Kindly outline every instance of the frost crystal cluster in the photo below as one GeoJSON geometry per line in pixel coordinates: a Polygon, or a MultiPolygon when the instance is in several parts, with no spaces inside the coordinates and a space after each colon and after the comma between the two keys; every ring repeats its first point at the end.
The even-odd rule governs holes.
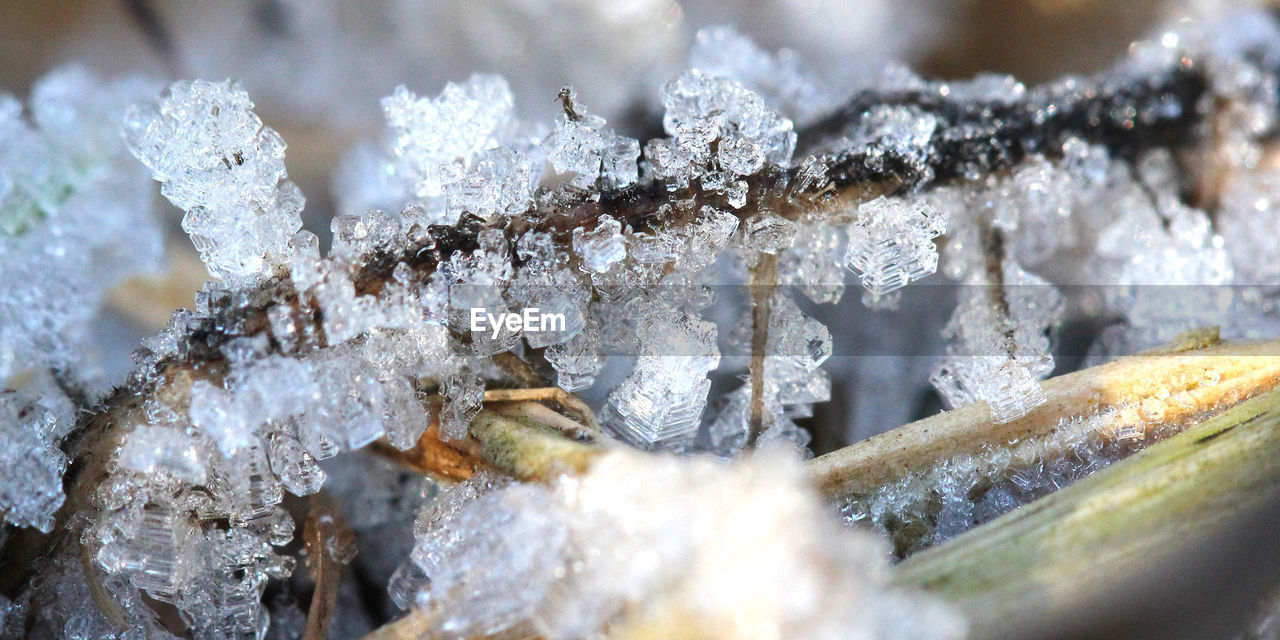
{"type": "Polygon", "coordinates": [[[698,179],[707,189],[724,192],[730,205],[736,209],[745,205],[747,183],[741,178],[759,171],[765,164],[780,165],[788,163],[794,150],[796,139],[792,123],[767,104],[764,99],[734,80],[707,75],[695,67],[663,86],[662,99],[665,109],[663,125],[670,138],[651,141],[646,147],[645,155],[654,178],[668,179],[677,187],[687,186],[692,179],[698,179]]]}
{"type": "Polygon", "coordinates": [[[780,637],[831,638],[963,638],[964,623],[939,603],[887,586],[888,566],[881,540],[862,531],[841,530],[807,485],[791,454],[764,453],[730,466],[706,459],[681,460],[620,450],[606,454],[581,478],[566,478],[550,487],[512,484],[484,474],[471,479],[422,512],[416,525],[419,536],[410,561],[398,570],[393,595],[402,606],[422,605],[438,631],[465,636],[508,634],[554,638],[585,638],[597,630],[663,633],[664,627],[645,628],[645,620],[677,619],[697,621],[686,632],[709,638],[752,638],[763,628],[780,637]],[[907,618],[918,631],[904,631],[907,618]]]}
{"type": "Polygon", "coordinates": [[[11,95],[0,94],[0,384],[25,368],[54,369],[99,385],[93,361],[87,357],[89,326],[108,290],[129,275],[159,268],[162,236],[150,210],[153,198],[144,173],[129,157],[118,131],[126,106],[153,94],[155,87],[140,77],[107,83],[74,66],[55,71],[36,84],[27,106],[11,95]]]}
{"type": "Polygon", "coordinates": [[[857,221],[850,227],[848,248],[845,257],[846,265],[859,274],[862,283],[874,301],[897,290],[910,282],[935,273],[939,259],[933,240],[945,231],[946,220],[925,201],[917,200],[879,198],[859,206],[857,221]]]}
{"type": "MultiPolygon", "coordinates": [[[[296,600],[304,555],[312,572],[353,561],[347,545],[315,543],[319,505],[336,494],[362,541],[363,586],[315,590],[344,603],[389,596],[445,636],[595,637],[680,620],[705,637],[960,638],[965,625],[944,605],[889,588],[883,549],[867,533],[848,531],[809,494],[797,461],[828,445],[813,434],[849,403],[911,412],[939,396],[949,406],[984,402],[992,424],[1020,420],[1046,400],[1040,382],[1058,366],[1058,329],[1081,318],[1108,322],[1077,355],[1090,362],[1151,348],[1188,328],[1217,323],[1228,338],[1276,335],[1275,282],[1280,265],[1265,243],[1280,227],[1280,183],[1261,146],[1275,131],[1280,34],[1271,15],[1247,13],[1230,25],[1196,25],[1139,46],[1113,70],[1030,88],[1001,75],[934,83],[892,66],[857,92],[824,85],[789,52],[767,53],[730,28],[699,33],[690,65],[652,93],[664,135],[641,143],[561,89],[554,122],[522,121],[506,80],[480,74],[427,96],[401,86],[381,102],[386,131],[348,153],[337,172],[330,244],[302,226],[303,197],[284,169],[285,142],[257,116],[246,91],[233,81],[178,81],[159,97],[144,82],[100,83],[81,71],[59,71],[38,84],[27,107],[0,95],[0,375],[0,488],[5,525],[53,532],[27,587],[0,605],[1,637],[148,638],[298,638],[308,622],[296,600]],[[134,375],[104,398],[85,368],[85,331],[109,286],[159,260],[162,233],[150,216],[151,185],[148,168],[214,279],[136,352],[134,375]],[[510,432],[479,433],[503,419],[548,452],[591,450],[590,463],[538,465],[510,432]],[[1186,161],[1211,127],[1222,148],[1201,176],[1186,161]],[[490,321],[534,310],[557,320],[546,326],[490,321]],[[864,302],[837,307],[849,281],[862,285],[864,302]],[[924,352],[854,360],[885,345],[924,352]],[[440,473],[439,483],[409,475],[412,464],[440,473]]],[[[1071,417],[1051,442],[1009,444],[843,501],[845,520],[871,523],[892,536],[900,554],[962,532],[1127,453],[1098,434],[1114,420],[1071,417]]],[[[838,442],[864,426],[824,429],[838,442]]]]}
{"type": "Polygon", "coordinates": [[[285,142],[253,113],[248,95],[236,83],[197,81],[175,83],[158,106],[144,104],[131,108],[124,127],[132,153],[150,169],[166,197],[185,212],[181,223],[212,274],[233,284],[252,281],[289,255],[291,236],[301,228],[302,195],[295,185],[288,181],[284,163],[285,142]]]}
{"type": "Polygon", "coordinates": [[[69,461],[59,446],[74,427],[76,408],[66,394],[73,388],[81,401],[95,398],[109,379],[91,350],[92,324],[110,288],[129,276],[158,269],[161,255],[161,231],[150,211],[153,198],[145,175],[130,161],[118,129],[127,104],[151,95],[156,87],[141,78],[107,82],[73,66],[52,72],[37,83],[26,106],[14,97],[0,93],[0,391],[0,422],[0,511],[6,524],[51,531],[64,497],[61,479],[69,461]]]}

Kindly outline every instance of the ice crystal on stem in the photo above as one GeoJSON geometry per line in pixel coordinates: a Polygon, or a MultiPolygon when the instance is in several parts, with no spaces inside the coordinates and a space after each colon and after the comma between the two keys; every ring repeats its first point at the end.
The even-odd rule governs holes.
{"type": "Polygon", "coordinates": [[[725,192],[734,207],[741,207],[746,184],[739,179],[759,170],[766,163],[783,166],[789,161],[797,142],[792,123],[766,104],[762,98],[733,80],[709,76],[693,68],[664,85],[662,95],[665,111],[663,123],[670,138],[651,141],[644,150],[653,177],[670,180],[677,186],[685,186],[694,178],[700,179],[709,189],[725,192]]]}
{"type": "Polygon", "coordinates": [[[773,53],[762,50],[758,45],[731,27],[722,26],[702,29],[696,34],[689,62],[691,67],[709,76],[733,80],[759,95],[780,112],[802,124],[827,113],[837,106],[835,94],[804,69],[799,56],[786,49],[773,53]]]}
{"type": "Polygon", "coordinates": [[[561,92],[565,112],[559,119],[558,126],[545,143],[548,148],[547,156],[556,171],[574,174],[569,183],[582,188],[595,187],[598,179],[603,189],[615,189],[633,184],[638,178],[637,160],[639,155],[639,143],[634,139],[618,135],[606,128],[604,118],[584,113],[586,108],[576,102],[576,94],[570,86],[561,92]]]}
{"type": "MultiPolygon", "coordinates": [[[[832,335],[820,322],[804,315],[784,290],[773,293],[764,360],[763,429],[759,439],[760,443],[786,444],[808,456],[810,434],[795,423],[795,419],[812,416],[812,404],[828,401],[831,395],[830,382],[827,373],[819,368],[832,354],[832,335]]],[[[727,457],[737,456],[745,447],[750,429],[752,388],[747,384],[730,393],[708,429],[713,451],[727,457]]]]}
{"type": "Polygon", "coordinates": [[[389,127],[395,132],[394,150],[396,173],[402,176],[411,195],[423,199],[428,222],[449,224],[457,221],[464,211],[487,218],[517,214],[531,203],[541,158],[531,141],[521,143],[511,94],[505,80],[496,76],[476,74],[463,85],[450,83],[436,99],[421,98],[402,86],[382,102],[389,127]]]}
{"type": "Polygon", "coordinates": [[[231,284],[249,283],[262,278],[288,257],[291,237],[301,228],[302,193],[286,178],[283,141],[275,131],[263,125],[244,90],[229,81],[218,83],[199,80],[174,83],[158,106],[144,104],[133,107],[127,115],[125,130],[131,150],[152,172],[168,199],[186,212],[182,224],[211,272],[231,284]]]}
{"type": "Polygon", "coordinates": [[[933,240],[946,230],[946,218],[934,209],[928,202],[921,199],[888,199],[884,197],[859,205],[857,221],[849,228],[848,248],[845,257],[845,264],[859,275],[872,300],[878,300],[908,284],[936,271],[939,257],[933,240]]]}

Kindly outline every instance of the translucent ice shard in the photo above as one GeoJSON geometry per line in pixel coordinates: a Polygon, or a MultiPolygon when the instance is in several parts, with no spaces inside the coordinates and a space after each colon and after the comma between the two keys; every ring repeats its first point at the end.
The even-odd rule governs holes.
{"type": "Polygon", "coordinates": [[[300,229],[304,199],[296,186],[285,180],[284,141],[252,112],[253,104],[240,85],[227,81],[217,83],[197,80],[176,82],[158,105],[136,105],[127,113],[125,131],[131,149],[162,184],[162,193],[186,212],[182,223],[211,273],[231,284],[253,282],[288,257],[292,235],[300,229]]]}
{"type": "MultiPolygon", "coordinates": [[[[777,291],[771,298],[769,322],[764,361],[762,430],[759,436],[759,443],[787,444],[805,457],[811,455],[807,450],[810,434],[795,423],[793,419],[812,416],[812,404],[830,400],[831,390],[829,378],[819,367],[832,354],[832,335],[820,322],[804,315],[785,291],[777,291]]],[[[730,393],[707,430],[713,452],[726,457],[736,456],[745,448],[752,418],[751,413],[752,387],[748,384],[730,393]]]]}
{"type": "Polygon", "coordinates": [[[881,198],[859,205],[857,219],[848,229],[848,242],[844,264],[859,274],[863,285],[873,297],[881,297],[936,271],[938,264],[938,252],[933,240],[946,230],[947,219],[924,200],[917,198],[881,198]]]}
{"type": "Polygon", "coordinates": [[[121,467],[146,474],[168,473],[180,480],[194,484],[203,483],[206,477],[206,469],[199,441],[185,430],[168,426],[140,425],[127,436],[118,453],[118,462],[121,467]]]}
{"type": "Polygon", "coordinates": [[[800,224],[792,247],[780,255],[778,270],[779,283],[797,287],[811,300],[817,303],[838,303],[844,292],[844,278],[847,272],[841,267],[845,252],[846,234],[842,228],[822,223],[800,224]]]}
{"type": "Polygon", "coordinates": [[[622,224],[607,214],[601,216],[594,229],[588,231],[581,227],[577,228],[573,231],[573,248],[580,258],[584,269],[593,272],[601,273],[609,270],[610,266],[626,257],[626,241],[622,231],[622,224]]]}
{"type": "Polygon", "coordinates": [[[383,99],[382,105],[389,124],[396,133],[395,151],[415,173],[418,196],[442,195],[446,186],[460,179],[468,166],[481,152],[497,148],[515,125],[513,99],[505,81],[500,77],[488,75],[474,75],[463,85],[448,83],[441,94],[433,99],[421,98],[401,85],[391,96],[383,99]]]}
{"type": "Polygon", "coordinates": [[[632,374],[609,395],[609,414],[606,423],[622,436],[640,445],[649,446],[690,435],[698,428],[710,385],[707,374],[719,365],[719,352],[716,346],[716,328],[713,324],[676,310],[654,309],[636,330],[641,355],[632,374]]]}
{"type": "Polygon", "coordinates": [[[440,415],[440,432],[442,438],[455,440],[466,438],[471,420],[480,412],[484,394],[484,382],[465,370],[445,379],[442,384],[442,394],[444,402],[440,415]]]}
{"type": "Polygon", "coordinates": [[[599,326],[593,321],[588,324],[569,340],[549,346],[544,353],[547,360],[557,372],[556,382],[558,386],[567,391],[576,392],[591,386],[604,363],[599,326]]]}

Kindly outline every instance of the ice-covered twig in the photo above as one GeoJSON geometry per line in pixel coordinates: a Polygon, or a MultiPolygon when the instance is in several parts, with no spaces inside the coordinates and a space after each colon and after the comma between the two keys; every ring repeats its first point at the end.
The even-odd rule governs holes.
{"type": "MultiPolygon", "coordinates": [[[[761,161],[735,177],[732,189],[704,184],[705,175],[661,178],[626,187],[574,186],[536,194],[529,209],[496,220],[464,215],[457,223],[409,230],[404,242],[369,243],[370,250],[331,256],[333,282],[295,282],[293,277],[325,278],[288,268],[288,261],[318,252],[292,235],[301,198],[284,180],[281,143],[255,119],[229,122],[236,137],[205,166],[173,165],[163,149],[174,126],[179,141],[190,146],[183,119],[204,113],[165,113],[136,121],[132,139],[177,200],[189,204],[190,227],[202,233],[216,231],[204,214],[210,208],[259,217],[262,244],[206,245],[232,287],[207,289],[196,313],[179,314],[163,345],[115,395],[85,414],[65,445],[73,464],[66,478],[68,499],[58,523],[77,511],[98,512],[91,493],[112,471],[110,458],[130,428],[151,423],[147,411],[166,411],[193,419],[227,456],[252,448],[255,435],[229,419],[217,425],[230,375],[249,375],[255,364],[279,355],[316,358],[367,339],[359,322],[383,294],[392,298],[411,284],[418,286],[463,253],[500,262],[499,270],[514,268],[511,247],[531,231],[549,239],[547,250],[581,260],[570,248],[580,242],[604,245],[589,272],[600,276],[617,262],[618,227],[657,235],[697,224],[706,208],[733,224],[733,216],[749,223],[766,216],[822,223],[824,217],[848,217],[852,205],[883,195],[920,191],[949,182],[974,179],[1012,167],[1032,154],[1055,157],[1068,139],[1092,143],[1125,160],[1153,148],[1180,149],[1196,143],[1205,118],[1211,114],[1209,77],[1204,66],[1178,59],[1161,68],[1129,65],[1091,80],[1071,79],[1013,96],[954,95],[942,84],[861,94],[843,111],[800,134],[801,162],[761,161]],[[876,106],[929,121],[931,133],[905,147],[858,134],[864,112],[876,106]],[[228,193],[207,187],[225,174],[236,180],[263,177],[270,189],[228,193]],[[190,410],[193,385],[203,385],[201,412],[190,410]],[[321,287],[334,304],[320,304],[321,287]]],[[[444,390],[467,400],[449,425],[471,435],[482,443],[481,455],[493,465],[519,477],[532,478],[581,467],[589,461],[588,447],[489,409],[470,414],[471,401],[479,397],[475,374],[466,367],[444,390]]],[[[533,367],[513,356],[501,356],[507,376],[519,386],[543,386],[533,367]]],[[[245,111],[247,99],[225,86],[187,87],[223,96],[227,113],[245,111]]],[[[354,448],[368,443],[367,430],[349,436],[342,446],[354,448]]],[[[483,344],[473,360],[500,365],[483,344]]],[[[387,390],[412,399],[418,390],[401,385],[387,390]]],[[[755,409],[751,430],[758,432],[764,415],[755,409]]],[[[339,232],[338,246],[362,235],[339,232]]],[[[703,405],[687,401],[678,408],[693,413],[703,405]]],[[[691,320],[686,328],[693,334],[701,321],[691,320]]],[[[397,331],[393,317],[386,333],[397,331]]],[[[252,507],[271,509],[270,501],[252,507]]]]}
{"type": "MultiPolygon", "coordinates": [[[[800,132],[800,153],[811,152],[822,170],[767,165],[747,178],[746,204],[738,209],[728,206],[721,192],[702,189],[696,180],[685,189],[670,189],[664,182],[648,182],[621,189],[589,192],[574,197],[548,199],[523,216],[514,217],[504,233],[511,239],[533,228],[547,231],[567,247],[572,228],[591,227],[605,214],[639,230],[688,223],[704,204],[716,206],[747,219],[766,209],[788,219],[845,211],[848,206],[882,195],[924,189],[949,181],[972,179],[1014,166],[1031,152],[1054,156],[1065,139],[1074,138],[1106,147],[1114,157],[1131,158],[1151,148],[1184,148],[1196,143],[1208,112],[1202,105],[1210,90],[1203,67],[1195,65],[1177,66],[1140,75],[1126,68],[1091,80],[1073,78],[1032,90],[1019,100],[1007,103],[948,97],[936,89],[861,94],[836,115],[800,132]],[[843,135],[858,122],[859,114],[875,105],[914,108],[939,120],[930,144],[912,158],[897,157],[894,150],[875,145],[856,145],[843,135]],[[801,172],[826,176],[818,180],[799,180],[801,172]]],[[[302,334],[317,336],[320,347],[325,343],[322,319],[311,306],[300,300],[283,274],[231,299],[219,300],[208,317],[196,318],[182,337],[184,360],[191,365],[218,359],[218,349],[228,340],[267,331],[266,307],[284,304],[302,334]]],[[[352,276],[356,295],[376,294],[392,281],[392,271],[401,263],[420,275],[429,273],[457,252],[475,250],[484,223],[468,216],[454,226],[431,226],[429,242],[397,253],[372,253],[352,276]]],[[[272,344],[282,352],[298,351],[272,344]]]]}
{"type": "MultiPolygon", "coordinates": [[[[836,115],[800,132],[800,151],[814,153],[814,161],[794,167],[767,165],[747,178],[746,205],[736,209],[726,205],[722,192],[701,189],[696,180],[687,188],[671,190],[662,181],[565,198],[548,198],[527,215],[513,218],[505,232],[510,239],[534,227],[552,233],[557,242],[568,244],[571,229],[591,226],[605,214],[643,230],[660,223],[673,227],[690,221],[703,205],[720,206],[746,219],[765,209],[787,218],[844,211],[848,205],[887,193],[926,188],[942,182],[976,177],[1012,166],[1031,152],[1053,154],[1067,137],[1106,146],[1116,157],[1130,157],[1152,147],[1184,147],[1195,142],[1207,112],[1202,105],[1210,89],[1203,66],[1177,63],[1169,68],[1140,74],[1127,67],[1091,80],[1069,79],[1027,92],[1020,100],[1002,102],[954,97],[936,88],[861,94],[836,115]],[[874,105],[909,107],[931,115],[939,124],[928,146],[911,159],[896,157],[893,148],[854,144],[842,135],[857,122],[860,113],[874,105]],[[869,169],[868,158],[874,154],[878,170],[869,169]]],[[[209,301],[209,313],[187,316],[176,330],[176,355],[144,366],[129,384],[133,395],[163,396],[167,370],[195,369],[217,381],[226,371],[224,347],[234,339],[270,334],[268,311],[289,321],[295,334],[309,338],[287,344],[277,339],[269,340],[269,351],[299,356],[327,345],[323,313],[310,300],[300,299],[288,275],[281,273],[253,287],[209,301]]],[[[426,243],[396,252],[374,252],[351,275],[356,295],[376,294],[390,284],[397,266],[423,277],[456,253],[476,249],[483,221],[469,217],[452,226],[432,226],[426,243]]]]}

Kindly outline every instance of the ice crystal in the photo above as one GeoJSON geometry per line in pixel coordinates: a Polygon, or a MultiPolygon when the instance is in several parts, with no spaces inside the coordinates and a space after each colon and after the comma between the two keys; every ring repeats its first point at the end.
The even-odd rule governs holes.
{"type": "Polygon", "coordinates": [[[556,384],[567,391],[574,392],[590,387],[603,365],[602,347],[599,327],[593,321],[568,340],[548,347],[544,355],[557,373],[556,384]]]}
{"type": "Polygon", "coordinates": [[[174,83],[158,105],[142,104],[132,107],[126,117],[125,132],[132,152],[150,169],[168,199],[186,212],[181,223],[212,274],[236,285],[262,278],[289,256],[290,239],[301,227],[302,194],[287,178],[284,162],[284,141],[252,112],[253,104],[240,85],[227,81],[219,83],[198,80],[174,83]]]}
{"type": "Polygon", "coordinates": [[[907,473],[869,493],[846,496],[839,505],[845,522],[869,524],[889,535],[900,557],[945,541],[1052,492],[1131,455],[1145,444],[1167,437],[1171,430],[1159,425],[1139,434],[1138,439],[1116,437],[1120,431],[1137,422],[1136,408],[1122,408],[1074,418],[1063,418],[1053,433],[1045,437],[983,447],[977,451],[958,454],[924,470],[907,473]]]}
{"type": "Polygon", "coordinates": [[[847,240],[846,234],[843,229],[819,223],[800,225],[791,248],[781,253],[778,270],[779,283],[799,287],[811,301],[821,304],[834,304],[839,302],[844,292],[845,270],[841,268],[847,240]]]}
{"type": "Polygon", "coordinates": [[[978,282],[962,287],[958,306],[944,332],[952,341],[948,348],[948,355],[936,367],[931,381],[952,407],[979,401],[986,401],[996,422],[1004,422],[1020,417],[1045,400],[1037,381],[1052,372],[1053,362],[1046,333],[1056,321],[1062,305],[1061,296],[1045,281],[1023,270],[1008,258],[1001,267],[1001,280],[999,284],[978,282]]]}
{"type": "Polygon", "coordinates": [[[475,75],[464,85],[448,84],[438,98],[423,100],[403,86],[397,88],[393,95],[383,100],[383,108],[392,129],[397,132],[395,151],[411,170],[416,193],[421,196],[437,196],[443,194],[446,188],[460,179],[469,165],[483,152],[497,148],[514,125],[513,100],[504,79],[495,76],[475,75]]]}
{"type": "Polygon", "coordinates": [[[516,214],[529,206],[540,173],[541,157],[530,144],[517,144],[519,125],[515,118],[513,100],[505,80],[496,76],[476,74],[463,85],[449,83],[437,98],[421,98],[402,86],[382,102],[389,127],[395,134],[393,149],[395,172],[404,180],[410,194],[423,199],[431,222],[454,223],[464,211],[486,218],[516,214]]]}
{"type": "Polygon", "coordinates": [[[629,377],[610,394],[608,423],[616,432],[640,445],[650,445],[688,436],[697,430],[710,386],[707,374],[719,365],[719,352],[715,344],[716,326],[684,312],[659,307],[647,310],[642,324],[636,331],[640,351],[636,367],[629,377]]]}
{"type": "Polygon", "coordinates": [[[763,50],[732,27],[723,26],[703,29],[696,34],[689,62],[690,66],[709,76],[733,80],[761,96],[772,106],[796,121],[803,123],[832,110],[837,104],[832,91],[803,68],[799,56],[786,48],[773,54],[763,50]]]}
{"type": "Polygon", "coordinates": [[[588,231],[581,227],[573,231],[573,248],[582,260],[582,267],[586,270],[599,273],[606,272],[614,264],[626,257],[626,242],[622,232],[622,223],[605,214],[598,222],[595,229],[588,231]]]}
{"type": "Polygon", "coordinates": [[[507,485],[481,475],[455,489],[420,517],[419,537],[410,563],[397,575],[421,577],[398,582],[401,602],[415,601],[436,614],[431,625],[439,631],[464,635],[508,633],[560,638],[581,637],[643,619],[647,612],[672,607],[704,637],[737,637],[766,625],[787,637],[868,637],[900,631],[908,614],[928,638],[959,638],[964,624],[946,607],[923,596],[888,588],[883,550],[877,538],[861,532],[835,530],[803,479],[798,466],[776,453],[726,467],[707,460],[682,460],[619,450],[604,457],[582,478],[560,480],[555,486],[507,485]],[[751,558],[752,579],[741,579],[742,558],[751,558]],[[753,532],[745,537],[730,533],[744,528],[753,532]]]}
{"type": "Polygon", "coordinates": [[[762,98],[733,80],[709,76],[693,68],[664,85],[662,95],[665,111],[663,123],[670,138],[651,141],[646,147],[645,155],[655,177],[672,180],[678,185],[687,184],[691,178],[699,178],[706,184],[730,193],[740,188],[739,178],[754,172],[766,163],[785,164],[790,160],[796,141],[792,123],[766,104],[762,98]]]}
{"type": "Polygon", "coordinates": [[[599,180],[601,188],[614,189],[628,186],[638,179],[637,161],[639,154],[639,143],[634,139],[616,135],[612,130],[605,128],[605,119],[584,113],[586,108],[576,102],[576,95],[571,88],[566,88],[562,97],[565,113],[559,119],[558,126],[545,143],[549,148],[547,156],[556,171],[574,174],[569,183],[584,188],[594,187],[599,180]]]}
{"type": "Polygon", "coordinates": [[[845,264],[859,275],[863,285],[873,297],[879,298],[936,271],[939,258],[933,240],[945,231],[947,220],[927,202],[920,199],[895,199],[879,198],[859,206],[857,220],[848,230],[848,247],[844,258],[845,264]]]}
{"type": "MultiPolygon", "coordinates": [[[[795,423],[794,419],[811,416],[813,404],[828,401],[831,395],[830,382],[826,373],[819,368],[832,354],[832,337],[826,327],[816,320],[805,316],[785,292],[779,291],[772,296],[763,376],[764,386],[761,442],[785,443],[806,454],[811,435],[795,423]]],[[[735,456],[743,450],[750,430],[752,389],[749,384],[730,393],[708,429],[713,451],[724,456],[735,456]]]]}

